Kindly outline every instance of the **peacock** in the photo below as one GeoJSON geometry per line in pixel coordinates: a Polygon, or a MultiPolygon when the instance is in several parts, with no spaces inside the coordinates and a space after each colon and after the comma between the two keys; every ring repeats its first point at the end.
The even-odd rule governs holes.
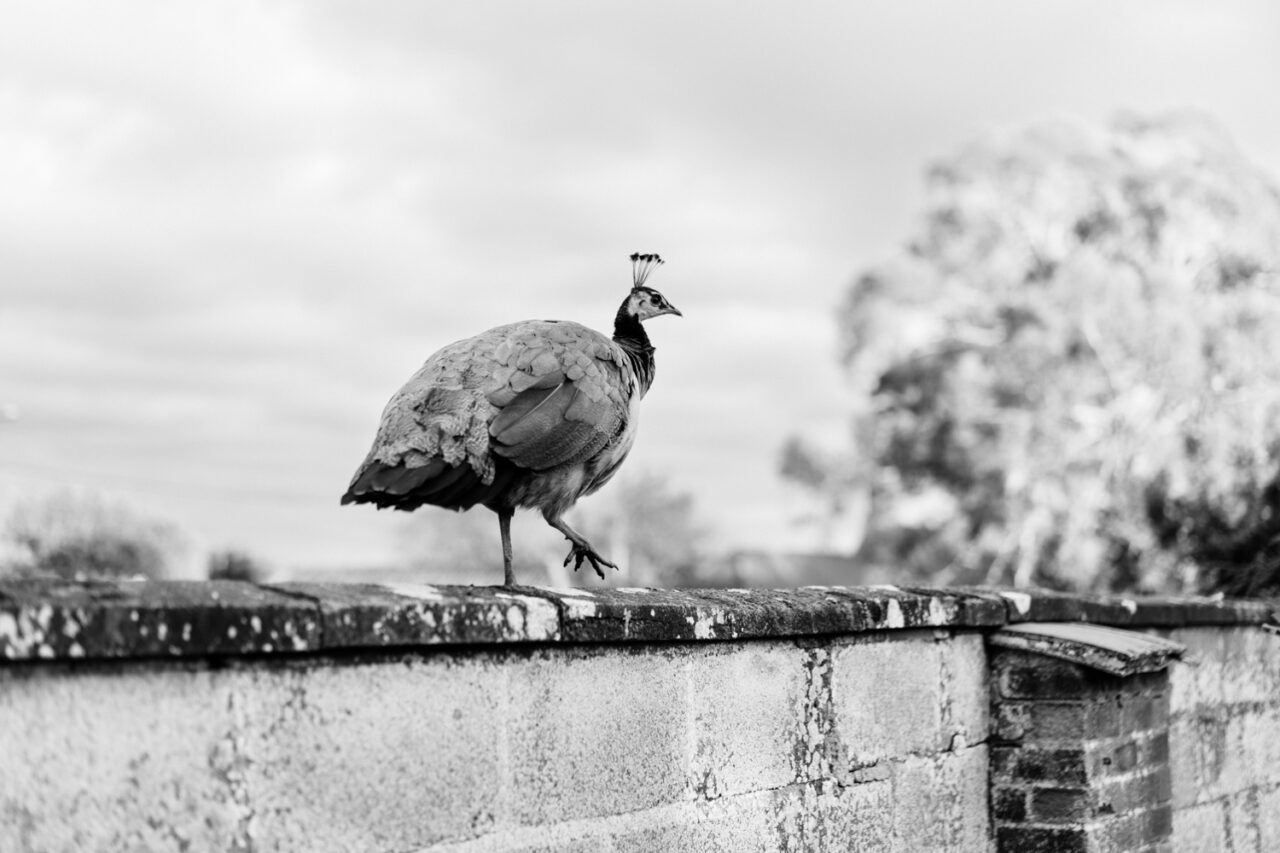
{"type": "Polygon", "coordinates": [[[616,313],[612,338],[573,321],[529,320],[500,326],[448,345],[431,356],[386,405],[371,449],[356,472],[340,503],[366,503],[408,511],[429,504],[461,511],[481,504],[498,514],[506,586],[515,586],[510,525],[515,508],[534,508],[572,544],[563,564],[580,568],[585,559],[602,579],[604,566],[618,569],[562,518],[579,499],[598,490],[615,474],[636,440],[638,405],[654,382],[655,353],[642,323],[657,316],[683,314],[645,281],[663,260],[656,254],[632,254],[633,286],[616,313]]]}

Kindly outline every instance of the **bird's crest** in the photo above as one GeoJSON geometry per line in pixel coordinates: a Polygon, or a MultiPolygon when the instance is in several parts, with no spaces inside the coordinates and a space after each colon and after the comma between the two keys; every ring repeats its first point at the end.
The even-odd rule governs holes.
{"type": "Polygon", "coordinates": [[[629,257],[633,263],[633,289],[643,286],[651,272],[656,266],[664,263],[658,254],[652,253],[634,253],[629,257]]]}

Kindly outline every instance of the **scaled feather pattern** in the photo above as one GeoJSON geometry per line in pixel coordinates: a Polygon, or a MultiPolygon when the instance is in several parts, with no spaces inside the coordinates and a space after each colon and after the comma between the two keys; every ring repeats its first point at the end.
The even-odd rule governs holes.
{"type": "Polygon", "coordinates": [[[512,583],[508,519],[516,507],[536,508],[573,543],[569,558],[610,565],[559,518],[580,497],[597,490],[616,472],[635,440],[637,405],[654,377],[653,349],[640,322],[655,316],[680,313],[661,294],[641,282],[657,259],[656,255],[635,256],[637,268],[633,289],[618,311],[613,339],[573,321],[532,320],[501,326],[447,346],[432,355],[386,405],[372,447],[341,500],[407,510],[426,504],[461,510],[480,504],[500,514],[508,584],[512,583]]]}

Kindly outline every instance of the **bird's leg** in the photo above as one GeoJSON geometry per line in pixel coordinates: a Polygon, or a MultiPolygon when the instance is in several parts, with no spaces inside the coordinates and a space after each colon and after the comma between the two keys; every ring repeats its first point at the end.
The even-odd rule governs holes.
{"type": "Polygon", "coordinates": [[[510,528],[513,513],[512,509],[496,510],[498,516],[501,536],[504,567],[504,585],[511,588],[516,585],[513,568],[513,553],[510,528]]]}
{"type": "Polygon", "coordinates": [[[554,528],[561,532],[573,544],[563,563],[566,567],[573,560],[575,573],[580,567],[584,559],[588,561],[595,572],[601,579],[606,578],[601,565],[617,569],[617,565],[611,562],[599,554],[586,539],[571,528],[559,516],[551,516],[543,515],[547,522],[554,528]]]}

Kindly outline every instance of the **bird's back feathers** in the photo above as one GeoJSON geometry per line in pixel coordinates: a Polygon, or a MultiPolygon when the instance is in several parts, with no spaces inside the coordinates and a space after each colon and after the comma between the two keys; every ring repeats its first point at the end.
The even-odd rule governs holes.
{"type": "MultiPolygon", "coordinates": [[[[431,356],[385,407],[374,445],[343,498],[343,503],[364,502],[407,510],[426,503],[458,509],[520,497],[509,489],[519,479],[591,462],[612,444],[613,455],[595,467],[613,471],[631,445],[627,429],[631,399],[637,392],[636,374],[625,351],[608,337],[576,323],[559,321],[527,321],[495,328],[449,345],[431,356]]],[[[575,492],[593,488],[592,478],[577,475],[572,485],[575,492]]]]}

